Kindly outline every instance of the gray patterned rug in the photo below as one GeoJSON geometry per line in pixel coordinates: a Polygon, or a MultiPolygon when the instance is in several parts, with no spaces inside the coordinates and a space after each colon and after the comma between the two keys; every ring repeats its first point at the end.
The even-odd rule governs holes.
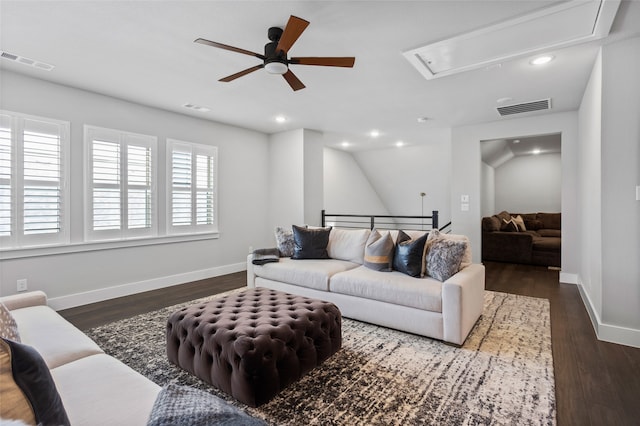
{"type": "Polygon", "coordinates": [[[165,353],[165,327],[168,314],[195,301],[166,308],[86,331],[105,351],[160,385],[172,382],[207,390],[275,425],[554,425],[556,413],[549,307],[549,300],[486,291],[484,313],[462,348],[457,348],[426,338],[347,319],[343,320],[343,348],[328,360],[268,403],[258,408],[246,407],[168,362],[165,353]]]}

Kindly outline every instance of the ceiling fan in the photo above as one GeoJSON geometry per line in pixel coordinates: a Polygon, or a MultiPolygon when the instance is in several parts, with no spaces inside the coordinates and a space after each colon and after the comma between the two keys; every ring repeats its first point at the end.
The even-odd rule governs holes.
{"type": "Polygon", "coordinates": [[[261,54],[201,38],[197,38],[194,42],[252,56],[263,60],[263,64],[258,65],[220,79],[221,82],[229,82],[263,68],[270,74],[281,74],[295,92],[306,87],[289,68],[289,65],[310,65],[319,66],[354,67],[355,57],[287,57],[288,52],[309,24],[306,20],[291,15],[284,30],[278,27],[271,27],[268,31],[268,37],[271,41],[264,46],[264,54],[261,54]]]}

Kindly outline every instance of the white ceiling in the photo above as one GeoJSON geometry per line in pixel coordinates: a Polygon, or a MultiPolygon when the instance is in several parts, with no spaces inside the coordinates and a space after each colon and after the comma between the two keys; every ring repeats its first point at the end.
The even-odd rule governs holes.
{"type": "MultiPolygon", "coordinates": [[[[1,68],[172,111],[270,133],[306,127],[324,132],[329,146],[349,141],[353,150],[389,147],[401,139],[406,145],[423,144],[447,134],[449,127],[505,119],[496,114],[497,99],[507,97],[514,103],[552,97],[553,110],[534,113],[530,115],[578,109],[599,45],[607,41],[592,42],[550,52],[556,59],[542,68],[529,65],[530,57],[434,80],[425,80],[403,56],[401,52],[477,29],[553,5],[558,1],[334,1],[12,1],[0,0],[0,50],[55,65],[53,71],[44,71],[0,59],[1,68]],[[307,88],[294,93],[281,76],[268,75],[263,69],[227,84],[216,80],[260,63],[256,58],[194,43],[200,37],[261,53],[269,26],[284,26],[291,13],[312,22],[289,52],[292,56],[356,56],[355,68],[291,66],[307,88]],[[181,106],[187,102],[211,108],[205,113],[188,110],[181,106]],[[274,116],[281,114],[288,118],[284,124],[275,123],[274,116]],[[382,132],[376,140],[367,135],[372,128],[382,132]],[[429,117],[427,123],[418,123],[417,117],[429,117]]],[[[609,39],[628,37],[639,32],[640,2],[622,2],[609,39]]]]}

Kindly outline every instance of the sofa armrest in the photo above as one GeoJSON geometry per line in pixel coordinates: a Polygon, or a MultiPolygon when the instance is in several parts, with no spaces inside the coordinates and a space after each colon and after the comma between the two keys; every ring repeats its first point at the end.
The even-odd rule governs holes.
{"type": "Polygon", "coordinates": [[[11,295],[0,298],[0,301],[10,310],[14,310],[18,309],[32,306],[47,305],[47,297],[45,293],[41,291],[34,291],[30,292],[11,295]]]}
{"type": "Polygon", "coordinates": [[[493,232],[482,232],[482,260],[489,260],[519,263],[530,263],[532,258],[533,235],[525,232],[510,232],[497,231],[493,232]]]}
{"type": "Polygon", "coordinates": [[[255,278],[256,276],[254,272],[254,266],[252,262],[253,258],[253,254],[249,254],[247,257],[247,287],[250,288],[255,288],[255,278]]]}
{"type": "Polygon", "coordinates": [[[483,264],[472,264],[454,275],[443,283],[442,292],[443,339],[448,342],[459,345],[463,344],[467,336],[482,313],[484,306],[485,268],[483,264]]]}

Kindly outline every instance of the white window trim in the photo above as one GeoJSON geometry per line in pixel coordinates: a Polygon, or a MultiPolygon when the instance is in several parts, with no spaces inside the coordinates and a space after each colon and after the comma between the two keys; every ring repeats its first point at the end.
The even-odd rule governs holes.
{"type": "Polygon", "coordinates": [[[70,122],[4,110],[0,110],[0,114],[11,116],[12,161],[12,183],[11,187],[12,211],[12,235],[0,237],[0,249],[4,251],[24,248],[68,244],[70,240],[70,201],[69,186],[70,164],[70,122]],[[24,235],[23,211],[24,207],[24,185],[23,166],[24,145],[23,140],[24,136],[24,120],[38,121],[60,127],[60,160],[61,164],[60,185],[61,196],[60,219],[60,232],[49,234],[42,234],[24,235]],[[18,141],[22,141],[19,145],[18,141]]]}
{"type": "Polygon", "coordinates": [[[84,125],[84,159],[83,163],[84,175],[84,239],[86,243],[107,240],[124,240],[154,237],[158,236],[158,145],[156,136],[147,135],[113,129],[104,128],[91,125],[84,125]],[[122,154],[121,167],[121,195],[120,212],[121,228],[116,230],[94,230],[93,225],[92,142],[95,137],[108,142],[120,143],[121,151],[125,152],[128,145],[147,146],[151,148],[151,191],[152,195],[151,210],[151,227],[142,229],[127,229],[127,207],[126,198],[129,187],[126,182],[126,154],[122,154]]]}
{"type": "MultiPolygon", "coordinates": [[[[168,138],[166,145],[166,225],[167,235],[188,234],[213,233],[217,234],[219,230],[218,181],[218,149],[214,146],[189,142],[168,138]],[[209,225],[196,225],[198,224],[175,226],[172,223],[173,216],[172,201],[173,186],[172,159],[172,153],[174,148],[179,148],[196,155],[201,154],[207,155],[213,157],[213,167],[214,171],[213,176],[213,224],[209,225]]],[[[194,191],[195,185],[195,178],[192,177],[192,192],[194,191]]]]}

